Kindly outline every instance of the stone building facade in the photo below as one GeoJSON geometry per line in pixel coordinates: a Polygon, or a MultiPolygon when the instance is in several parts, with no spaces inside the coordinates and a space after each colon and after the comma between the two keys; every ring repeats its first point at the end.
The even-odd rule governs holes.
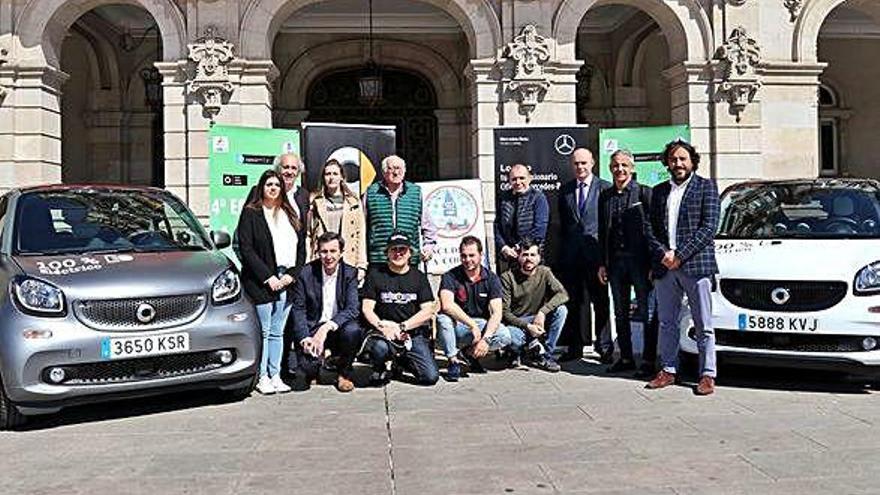
{"type": "Polygon", "coordinates": [[[705,172],[725,184],[744,179],[827,175],[879,177],[880,140],[874,137],[880,111],[880,3],[876,0],[371,0],[0,0],[0,188],[51,182],[120,182],[163,186],[185,199],[200,216],[208,213],[208,130],[212,122],[261,127],[291,127],[310,119],[398,124],[400,146],[409,157],[415,179],[483,177],[490,218],[493,202],[493,128],[500,125],[565,125],[583,122],[607,128],[689,123],[694,143],[704,154],[705,172]],[[350,86],[371,59],[387,80],[390,93],[382,105],[360,106],[350,86]]]}

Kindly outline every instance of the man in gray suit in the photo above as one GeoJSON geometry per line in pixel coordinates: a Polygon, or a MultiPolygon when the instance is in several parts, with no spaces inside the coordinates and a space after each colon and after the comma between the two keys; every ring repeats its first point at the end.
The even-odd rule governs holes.
{"type": "Polygon", "coordinates": [[[598,241],[598,204],[600,192],[610,187],[611,183],[593,175],[594,160],[591,151],[578,147],[570,157],[575,179],[561,186],[559,197],[559,209],[562,245],[558,257],[560,279],[570,296],[568,307],[569,318],[566,323],[569,347],[561,361],[580,359],[583,355],[583,346],[592,342],[603,363],[611,364],[614,347],[609,328],[610,306],[608,288],[598,280],[598,268],[600,264],[600,251],[598,241]],[[591,318],[591,306],[595,316],[595,326],[591,318]],[[595,341],[591,339],[595,332],[595,341]]]}

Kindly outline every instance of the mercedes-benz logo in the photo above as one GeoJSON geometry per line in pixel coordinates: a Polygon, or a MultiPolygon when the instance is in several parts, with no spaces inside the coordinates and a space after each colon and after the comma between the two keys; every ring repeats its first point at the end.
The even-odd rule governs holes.
{"type": "Polygon", "coordinates": [[[791,296],[790,292],[786,288],[782,287],[777,287],[770,292],[771,299],[775,304],[780,305],[784,305],[790,300],[791,296]]]}
{"type": "Polygon", "coordinates": [[[564,155],[569,155],[575,150],[576,143],[573,137],[568,134],[560,134],[556,139],[554,143],[555,148],[558,153],[564,155]]]}
{"type": "Polygon", "coordinates": [[[152,322],[156,316],[156,310],[151,304],[147,303],[142,303],[137,306],[136,312],[136,316],[139,322],[146,324],[152,322]]]}

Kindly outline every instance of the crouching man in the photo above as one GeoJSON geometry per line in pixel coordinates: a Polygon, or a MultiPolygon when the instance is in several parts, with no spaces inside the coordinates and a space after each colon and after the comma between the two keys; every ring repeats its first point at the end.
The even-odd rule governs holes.
{"type": "Polygon", "coordinates": [[[368,353],[373,369],[370,382],[375,386],[386,384],[390,376],[387,363],[391,362],[412,374],[419,385],[433,385],[438,381],[439,375],[430,344],[430,322],[434,309],[434,297],[426,275],[410,264],[412,246],[409,238],[403,233],[395,232],[388,236],[386,250],[387,264],[371,268],[366,277],[363,290],[362,312],[366,321],[374,330],[366,339],[364,350],[368,353]]]}
{"type": "Polygon", "coordinates": [[[536,244],[528,240],[521,243],[518,250],[517,265],[501,276],[503,296],[503,313],[502,322],[509,330],[515,340],[522,334],[528,343],[524,356],[531,365],[552,372],[558,372],[561,368],[552,356],[568,313],[565,304],[569,299],[568,294],[561,283],[553,274],[549,267],[540,264],[541,260],[540,247],[536,244]]]}
{"type": "Polygon", "coordinates": [[[484,371],[478,360],[489,352],[509,348],[518,355],[523,344],[521,333],[514,343],[510,332],[502,323],[502,290],[500,278],[482,265],[483,255],[482,241],[473,236],[465,236],[459,246],[461,264],[445,273],[441,280],[439,295],[442,313],[437,316],[438,336],[444,353],[448,359],[447,380],[456,382],[462,374],[461,366],[465,361],[472,372],[479,373],[484,371]]]}
{"type": "Polygon", "coordinates": [[[305,375],[306,383],[317,376],[327,350],[334,360],[338,375],[336,387],[340,392],[350,392],[355,387],[352,378],[352,363],[362,341],[362,332],[358,322],[359,314],[357,268],[340,261],[345,242],[336,232],[326,232],[317,239],[317,251],[319,258],[309,263],[300,271],[293,289],[292,313],[294,332],[293,348],[297,353],[299,371],[305,375]]]}

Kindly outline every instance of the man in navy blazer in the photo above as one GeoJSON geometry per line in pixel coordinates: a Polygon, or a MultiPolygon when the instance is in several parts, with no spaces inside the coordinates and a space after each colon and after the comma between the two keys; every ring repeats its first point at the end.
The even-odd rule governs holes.
{"type": "Polygon", "coordinates": [[[675,384],[678,360],[680,331],[678,318],[683,294],[687,296],[694,324],[699,352],[700,380],[696,389],[698,395],[713,394],[716,371],[715,338],[711,317],[711,292],[715,283],[714,276],[718,271],[715,255],[714,236],[718,226],[720,205],[717,187],[714,182],[695,174],[701,159],[695,148],[687,142],[679,140],[668,143],[662,155],[672,179],[654,187],[650,212],[652,235],[649,240],[652,257],[660,323],[660,349],[662,369],[646,387],[654,390],[675,384]]]}
{"type": "Polygon", "coordinates": [[[608,288],[599,281],[598,272],[601,257],[598,239],[599,226],[598,207],[600,192],[611,187],[611,183],[592,174],[594,163],[593,154],[588,149],[580,148],[572,152],[571,161],[575,179],[563,185],[560,190],[558,207],[560,220],[562,242],[558,256],[559,277],[570,296],[565,332],[568,336],[568,350],[562,357],[562,361],[581,359],[584,345],[592,343],[602,362],[607,364],[611,362],[614,348],[609,326],[610,308],[608,288]],[[591,319],[591,305],[596,317],[591,319]],[[592,338],[595,329],[595,342],[592,338]]]}
{"type": "Polygon", "coordinates": [[[355,387],[351,378],[353,360],[361,345],[362,332],[358,322],[359,312],[357,268],[340,261],[345,242],[336,232],[326,232],[317,239],[318,259],[309,263],[299,272],[293,291],[292,313],[294,340],[291,347],[297,351],[299,370],[306,375],[306,382],[317,376],[326,350],[330,350],[331,356],[335,356],[338,373],[336,388],[342,392],[349,392],[355,387]]]}

